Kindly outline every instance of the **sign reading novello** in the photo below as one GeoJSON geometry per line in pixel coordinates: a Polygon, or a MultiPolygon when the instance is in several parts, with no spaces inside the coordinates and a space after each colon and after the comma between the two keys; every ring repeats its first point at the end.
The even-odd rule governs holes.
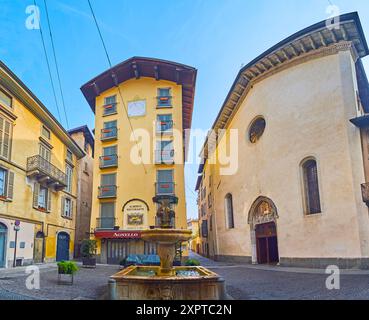
{"type": "Polygon", "coordinates": [[[137,200],[132,200],[126,204],[123,211],[124,215],[125,224],[127,229],[142,229],[146,227],[147,222],[147,206],[143,201],[137,200]]]}
{"type": "Polygon", "coordinates": [[[125,231],[97,231],[95,232],[95,236],[96,238],[107,239],[137,239],[141,238],[141,233],[137,231],[133,231],[129,232],[125,231]]]}

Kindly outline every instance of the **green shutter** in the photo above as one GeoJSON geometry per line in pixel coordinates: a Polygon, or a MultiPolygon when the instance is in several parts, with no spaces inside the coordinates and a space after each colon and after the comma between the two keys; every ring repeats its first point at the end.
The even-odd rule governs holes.
{"type": "Polygon", "coordinates": [[[7,199],[11,200],[13,199],[14,187],[14,172],[9,171],[8,173],[8,177],[7,192],[7,199]]]}
{"type": "Polygon", "coordinates": [[[33,203],[33,207],[37,209],[38,207],[38,201],[40,186],[40,184],[36,182],[34,185],[34,190],[33,203]]]}
{"type": "Polygon", "coordinates": [[[52,193],[50,189],[47,189],[47,211],[48,213],[51,212],[51,193],[52,193]]]}

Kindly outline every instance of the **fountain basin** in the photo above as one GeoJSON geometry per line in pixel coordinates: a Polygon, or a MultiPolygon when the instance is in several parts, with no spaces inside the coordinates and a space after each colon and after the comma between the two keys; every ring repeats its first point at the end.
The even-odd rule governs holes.
{"type": "Polygon", "coordinates": [[[167,276],[160,276],[161,272],[160,267],[144,267],[131,266],[119,272],[111,277],[110,284],[111,299],[116,300],[222,300],[226,298],[225,291],[224,280],[215,273],[203,267],[175,267],[172,274],[167,276]]]}

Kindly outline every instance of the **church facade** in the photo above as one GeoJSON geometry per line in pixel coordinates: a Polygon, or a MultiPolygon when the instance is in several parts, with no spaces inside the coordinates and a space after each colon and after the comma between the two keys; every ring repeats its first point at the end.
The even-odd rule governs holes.
{"type": "Polygon", "coordinates": [[[368,190],[369,172],[369,87],[361,59],[369,54],[367,45],[357,12],[339,16],[339,23],[331,27],[324,21],[309,27],[289,37],[262,54],[240,70],[213,126],[217,139],[208,138],[204,145],[197,183],[201,240],[200,248],[201,254],[223,261],[234,261],[258,264],[274,263],[286,266],[298,266],[322,268],[332,264],[344,268],[369,268],[369,194],[368,190]],[[230,152],[236,157],[237,169],[227,173],[218,156],[230,152]]]}

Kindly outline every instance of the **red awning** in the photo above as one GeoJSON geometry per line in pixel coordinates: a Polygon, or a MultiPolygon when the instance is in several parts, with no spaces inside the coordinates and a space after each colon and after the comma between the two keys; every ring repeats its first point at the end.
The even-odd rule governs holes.
{"type": "Polygon", "coordinates": [[[140,239],[141,237],[141,232],[139,231],[95,231],[95,236],[96,238],[113,239],[140,239]]]}

